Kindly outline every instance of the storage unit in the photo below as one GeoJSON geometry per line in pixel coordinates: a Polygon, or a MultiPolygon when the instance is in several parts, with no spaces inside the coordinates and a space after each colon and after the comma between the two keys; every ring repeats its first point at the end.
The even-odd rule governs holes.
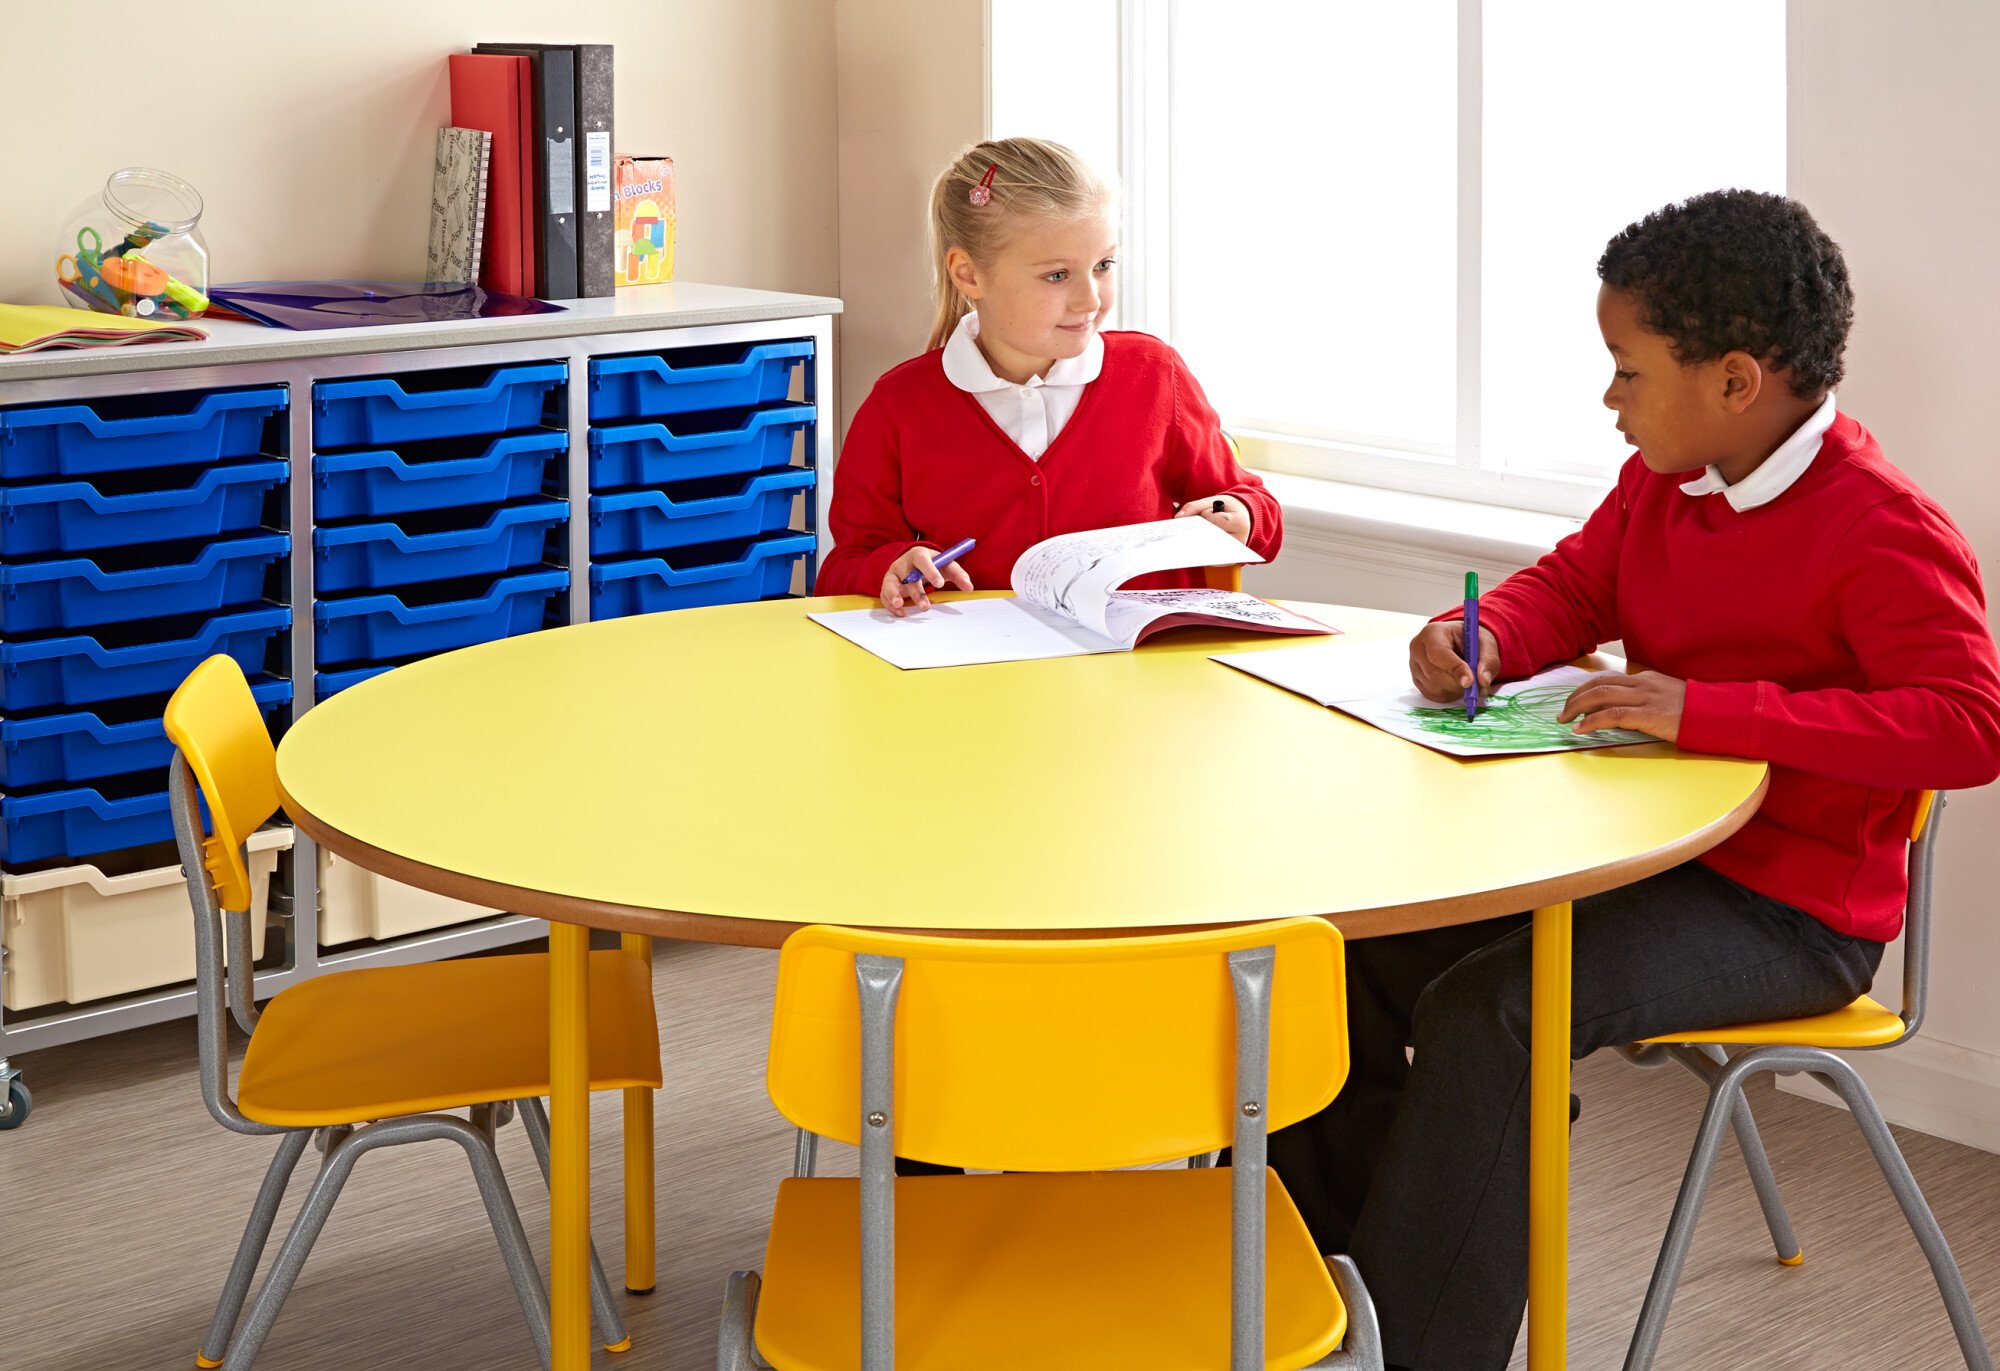
{"type": "MultiPolygon", "coordinates": [[[[4,977],[0,977],[0,1007],[15,1012],[55,1002],[81,1004],[139,990],[191,981],[195,973],[194,917],[181,868],[177,864],[110,877],[88,864],[28,874],[0,876],[0,944],[6,952],[4,977]]],[[[254,833],[248,843],[252,893],[250,926],[252,960],[263,957],[271,880],[281,853],[293,845],[293,830],[277,826],[254,833]]]]}
{"type": "Polygon", "coordinates": [[[598,491],[661,486],[668,483],[751,473],[793,465],[796,441],[814,422],[815,408],[802,405],[782,405],[769,408],[668,416],[652,422],[620,424],[590,430],[591,488],[598,491]]]}
{"type": "Polygon", "coordinates": [[[786,400],[814,347],[809,340],[735,346],[678,348],[667,352],[592,359],[590,366],[590,403],[593,422],[610,423],[645,417],[754,407],[786,400]]]}
{"type": "Polygon", "coordinates": [[[0,563],[0,633],[16,636],[76,630],[106,624],[142,621],[178,614],[212,613],[226,606],[254,603],[262,598],[269,568],[289,550],[289,539],[282,532],[210,543],[199,550],[177,543],[122,550],[122,555],[0,563]],[[169,559],[162,564],[150,564],[154,557],[169,559]],[[192,550],[192,560],[178,560],[192,550]]]}
{"type": "Polygon", "coordinates": [[[319,946],[333,947],[365,940],[384,940],[495,916],[502,912],[408,886],[362,868],[321,848],[318,854],[322,910],[319,925],[319,946]]]}
{"type": "Polygon", "coordinates": [[[526,498],[544,490],[551,459],[567,450],[568,434],[560,430],[546,428],[489,439],[464,439],[405,445],[400,450],[382,449],[316,454],[314,460],[314,517],[325,522],[377,518],[449,508],[493,505],[526,498]]]}
{"type": "Polygon", "coordinates": [[[626,491],[590,497],[592,559],[650,554],[690,545],[752,538],[793,527],[798,496],[812,489],[817,474],[809,469],[790,467],[739,478],[724,477],[717,481],[681,483],[672,490],[626,491]]]}
{"type": "Polygon", "coordinates": [[[135,544],[204,539],[257,529],[268,494],[286,479],[288,466],[280,460],[254,460],[228,465],[100,477],[93,479],[0,487],[0,547],[8,558],[80,553],[135,544]],[[150,478],[140,483],[129,479],[135,475],[150,478]]]}
{"type": "Polygon", "coordinates": [[[814,547],[813,534],[782,534],[753,541],[678,549],[661,558],[637,558],[596,564],[591,568],[592,618],[597,619],[779,597],[788,592],[801,565],[811,557],[814,547]]]}
{"type": "MultiPolygon", "coordinates": [[[[831,317],[839,302],[680,283],[565,304],[563,312],[420,328],[385,326],[298,333],[211,320],[209,342],[0,358],[0,867],[10,921],[0,942],[0,1090],[15,1073],[7,1054],[192,1012],[191,962],[141,951],[156,926],[191,948],[191,920],[171,854],[162,709],[169,694],[202,659],[219,651],[242,663],[275,734],[313,704],[427,654],[587,618],[809,589],[832,441],[818,401],[831,393],[831,317]],[[172,914],[156,921],[144,901],[171,900],[172,914]]],[[[540,934],[538,922],[437,898],[328,860],[301,834],[290,851],[258,846],[259,897],[273,903],[271,954],[256,974],[261,996],[332,967],[390,964],[495,948],[540,934]]]]}
{"type": "Polygon", "coordinates": [[[323,383],[314,388],[313,449],[317,452],[355,446],[504,433],[539,426],[552,392],[565,380],[567,369],[561,361],[542,364],[491,368],[408,371],[398,375],[323,383]]]}
{"type": "MultiPolygon", "coordinates": [[[[164,771],[173,753],[162,724],[163,698],[149,698],[124,709],[95,708],[34,716],[0,718],[0,792],[89,780],[126,773],[164,771]]],[[[290,681],[263,678],[252,682],[252,693],[271,724],[293,695],[290,681]]]]}
{"type": "Polygon", "coordinates": [[[792,398],[794,373],[812,358],[814,344],[802,340],[732,349],[680,348],[594,359],[590,367],[590,545],[589,614],[595,619],[768,598],[810,589],[817,548],[814,463],[816,406],[792,398]]]}

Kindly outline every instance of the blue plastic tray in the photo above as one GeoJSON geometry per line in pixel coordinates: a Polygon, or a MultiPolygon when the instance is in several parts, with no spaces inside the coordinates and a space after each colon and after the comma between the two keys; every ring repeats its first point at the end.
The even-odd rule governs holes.
{"type": "Polygon", "coordinates": [[[350,669],[314,673],[315,701],[323,701],[358,683],[393,669],[392,665],[372,664],[350,669]]]}
{"type": "Polygon", "coordinates": [[[567,432],[546,429],[494,439],[477,455],[413,461],[409,454],[382,449],[314,456],[314,518],[321,522],[386,516],[476,505],[494,505],[535,495],[543,490],[546,469],[551,457],[567,448],[567,432]]]}
{"type": "Polygon", "coordinates": [[[590,430],[590,484],[595,491],[637,487],[657,487],[684,480],[711,478],[785,467],[791,463],[794,436],[814,421],[813,405],[788,405],[756,410],[684,416],[662,422],[590,430]]]}
{"type": "Polygon", "coordinates": [[[162,466],[188,466],[253,455],[261,452],[266,419],[284,407],[287,394],[281,386],[243,391],[199,392],[0,410],[0,480],[15,482],[162,466]]]}
{"type": "Polygon", "coordinates": [[[592,559],[653,553],[688,545],[752,538],[788,528],[796,492],[812,488],[816,473],[810,469],[788,468],[757,474],[740,483],[724,478],[735,490],[715,493],[709,489],[680,487],[673,491],[636,491],[590,497],[592,559]]]}
{"type": "Polygon", "coordinates": [[[555,568],[500,578],[476,598],[412,605],[392,593],[315,602],[317,664],[329,667],[436,653],[533,631],[544,625],[549,600],[568,587],[569,571],[555,568]]]}
{"type": "Polygon", "coordinates": [[[83,552],[150,542],[206,538],[258,528],[268,492],[286,479],[287,463],[271,460],[207,468],[191,484],[174,488],[106,494],[95,484],[79,481],[0,488],[0,545],[9,557],[83,552]]]}
{"type": "Polygon", "coordinates": [[[290,549],[288,534],[268,534],[210,544],[193,561],[123,570],[105,570],[92,558],[0,564],[0,632],[9,635],[69,630],[177,614],[214,612],[227,606],[255,603],[262,598],[267,568],[290,549]]]}
{"type": "Polygon", "coordinates": [[[669,350],[663,353],[599,358],[590,361],[590,419],[595,423],[626,421],[705,410],[748,407],[786,399],[794,369],[813,354],[813,342],[802,340],[735,347],[712,347],[669,350]]]}
{"type": "MultiPolygon", "coordinates": [[[[0,788],[11,789],[83,782],[117,774],[159,770],[163,775],[173,751],[157,711],[135,720],[107,724],[98,712],[82,711],[36,717],[0,719],[0,788]]],[[[290,681],[268,680],[252,685],[252,694],[268,718],[292,698],[290,681]]],[[[153,700],[152,709],[164,708],[164,700],[153,700]]]]}
{"type": "Polygon", "coordinates": [[[313,450],[498,433],[541,425],[546,394],[563,380],[567,370],[562,362],[496,367],[481,380],[453,388],[405,390],[405,384],[423,381],[424,372],[405,373],[400,376],[318,383],[314,388],[313,450]]]}
{"type": "Polygon", "coordinates": [[[394,587],[467,576],[500,574],[542,564],[551,529],[567,521],[568,502],[560,499],[539,499],[535,502],[498,509],[483,526],[430,533],[408,533],[394,523],[372,523],[315,529],[315,590],[324,594],[394,587]]]}
{"type": "Polygon", "coordinates": [[[0,797],[0,863],[19,865],[54,858],[76,858],[172,839],[171,809],[162,771],[161,790],[114,798],[88,787],[0,797]]]}
{"type": "Polygon", "coordinates": [[[171,693],[200,661],[218,653],[233,657],[250,676],[263,671],[272,638],[291,625],[291,609],[285,606],[270,606],[209,618],[193,635],[126,645],[107,645],[95,637],[82,635],[28,642],[0,640],[0,710],[13,712],[79,706],[122,697],[171,693]]]}
{"type": "MultiPolygon", "coordinates": [[[[613,619],[633,614],[758,600],[788,593],[797,561],[813,552],[817,540],[813,534],[787,534],[721,550],[728,559],[675,565],[676,558],[644,558],[591,566],[591,619],[613,619]]],[[[691,549],[694,556],[716,556],[716,548],[691,549]]]]}

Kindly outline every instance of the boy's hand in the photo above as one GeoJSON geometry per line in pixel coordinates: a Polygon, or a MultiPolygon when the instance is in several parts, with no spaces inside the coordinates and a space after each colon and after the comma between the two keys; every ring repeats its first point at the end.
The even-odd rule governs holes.
{"type": "Polygon", "coordinates": [[[930,608],[929,589],[945,587],[947,583],[967,591],[975,589],[971,579],[956,560],[940,571],[933,563],[936,549],[919,546],[911,549],[893,563],[883,580],[880,593],[881,604],[897,617],[904,617],[912,610],[921,611],[930,608]],[[914,570],[923,574],[915,584],[904,585],[902,579],[914,570]]]}
{"type": "Polygon", "coordinates": [[[1201,516],[1207,519],[1243,543],[1248,543],[1252,526],[1252,519],[1247,505],[1237,497],[1226,495],[1215,495],[1187,501],[1180,506],[1175,517],[1201,516]]]}
{"type": "MultiPolygon", "coordinates": [[[[1464,691],[1472,685],[1472,673],[1463,656],[1463,620],[1429,623],[1412,639],[1410,647],[1410,670],[1414,685],[1426,698],[1439,703],[1453,703],[1463,699],[1464,691]]],[[[1482,625],[1479,630],[1479,687],[1482,698],[1490,691],[1500,663],[1500,650],[1496,635],[1482,625]]]]}
{"type": "Polygon", "coordinates": [[[1601,672],[1572,691],[1558,717],[1559,722],[1575,721],[1574,732],[1581,734],[1608,728],[1622,728],[1643,732],[1671,743],[1677,740],[1687,688],[1683,680],[1650,670],[1633,674],[1601,672]]]}

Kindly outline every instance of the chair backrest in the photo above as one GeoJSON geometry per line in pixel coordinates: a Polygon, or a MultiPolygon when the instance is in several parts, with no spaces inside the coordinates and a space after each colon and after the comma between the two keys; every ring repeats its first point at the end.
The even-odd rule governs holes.
{"type": "Polygon", "coordinates": [[[1125,939],[1033,940],[915,936],[816,926],[791,935],[781,953],[768,1073],[769,1095],[786,1118],[810,1132],[852,1143],[861,1142],[862,1034],[855,957],[898,957],[903,965],[895,1007],[892,1138],[898,1155],[974,1168],[1024,1171],[1107,1169],[1184,1158],[1230,1145],[1236,1138],[1237,1005],[1229,954],[1274,948],[1269,997],[1269,1081],[1263,1124],[1273,1130],[1319,1111],[1337,1094],[1348,1068],[1342,948],[1339,932],[1322,920],[1301,918],[1220,930],[1125,939]]]}
{"type": "Polygon", "coordinates": [[[199,665],[174,693],[165,710],[165,732],[176,747],[169,778],[172,818],[195,921],[197,1027],[202,1089],[210,1114],[231,1130],[262,1135],[286,1130],[250,1121],[238,1110],[229,1092],[226,1014],[232,1012],[245,1033],[253,1032],[257,1023],[250,949],[251,887],[244,844],[250,834],[277,811],[275,751],[240,667],[228,656],[213,656],[199,665]],[[202,805],[205,800],[212,836],[204,834],[202,805]],[[227,988],[224,981],[224,932],[227,936],[227,988]]]}
{"type": "Polygon", "coordinates": [[[203,844],[204,862],[223,910],[248,910],[252,886],[243,847],[247,837],[279,810],[274,747],[240,666],[230,656],[216,655],[199,664],[174,693],[165,710],[165,732],[191,768],[209,810],[213,833],[203,844]]]}
{"type": "Polygon", "coordinates": [[[1908,889],[1903,939],[1903,984],[1899,1015],[1905,1026],[1900,1042],[1915,1034],[1924,1019],[1927,1001],[1934,863],[1942,816],[1948,797],[1945,791],[1925,791],[1919,795],[1910,832],[1910,847],[1907,860],[1908,889]]]}

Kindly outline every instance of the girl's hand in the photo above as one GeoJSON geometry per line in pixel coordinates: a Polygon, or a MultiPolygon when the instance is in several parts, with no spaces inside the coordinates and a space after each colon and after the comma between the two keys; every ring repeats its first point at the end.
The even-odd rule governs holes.
{"type": "MultiPolygon", "coordinates": [[[[1464,691],[1473,684],[1471,669],[1464,659],[1464,625],[1462,620],[1428,623],[1412,640],[1410,646],[1410,667],[1413,684],[1426,698],[1439,703],[1452,703],[1462,700],[1464,691]]],[[[1497,674],[1501,650],[1491,629],[1481,626],[1479,630],[1479,687],[1482,698],[1488,693],[1497,674]]]]}
{"type": "Polygon", "coordinates": [[[1180,506],[1175,517],[1201,516],[1207,519],[1247,545],[1251,533],[1252,519],[1247,505],[1237,497],[1226,495],[1215,495],[1187,501],[1180,506]]]}
{"type": "Polygon", "coordinates": [[[1624,728],[1646,733],[1671,743],[1676,741],[1684,707],[1686,682],[1652,670],[1631,674],[1609,672],[1595,675],[1571,693],[1558,717],[1558,722],[1576,720],[1573,732],[1581,734],[1609,728],[1624,728]]]}
{"type": "Polygon", "coordinates": [[[883,580],[880,593],[881,604],[897,617],[904,617],[912,610],[921,611],[930,608],[929,589],[945,587],[947,583],[969,592],[975,588],[969,576],[955,560],[940,571],[932,561],[937,549],[919,546],[911,549],[893,563],[883,580]],[[903,585],[903,578],[913,571],[922,572],[921,578],[915,584],[903,585]]]}

